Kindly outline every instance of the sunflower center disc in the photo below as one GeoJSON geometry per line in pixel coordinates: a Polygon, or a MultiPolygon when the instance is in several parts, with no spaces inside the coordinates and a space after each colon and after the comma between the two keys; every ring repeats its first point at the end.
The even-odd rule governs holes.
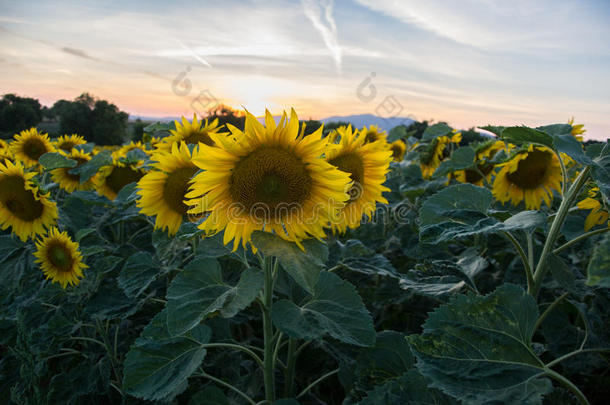
{"type": "Polygon", "coordinates": [[[44,208],[42,203],[36,200],[32,191],[25,189],[25,183],[22,177],[18,176],[8,176],[0,179],[0,202],[14,215],[22,220],[30,222],[41,217],[44,208]]]}
{"type": "Polygon", "coordinates": [[[548,169],[552,159],[551,153],[539,150],[534,150],[533,152],[529,152],[527,157],[525,159],[518,162],[517,170],[512,173],[506,174],[509,181],[514,184],[523,189],[535,189],[539,187],[543,184],[548,169]]]}
{"type": "Polygon", "coordinates": [[[196,145],[199,143],[203,143],[209,146],[214,146],[214,142],[211,138],[207,133],[206,131],[192,131],[187,137],[183,139],[184,142],[188,144],[192,144],[196,145]]]}
{"type": "Polygon", "coordinates": [[[311,189],[312,181],[304,163],[294,153],[278,147],[264,147],[253,152],[237,163],[230,180],[230,193],[233,199],[241,204],[253,215],[259,217],[264,215],[274,219],[282,205],[302,204],[308,197],[311,189]]]}
{"type": "Polygon", "coordinates": [[[186,167],[184,168],[178,169],[169,174],[165,182],[163,190],[163,198],[167,205],[173,210],[182,215],[186,214],[189,207],[183,203],[184,199],[189,187],[189,182],[193,175],[197,172],[197,168],[191,167],[186,167]]]}
{"type": "Polygon", "coordinates": [[[59,148],[65,151],[69,152],[73,149],[75,145],[73,142],[69,141],[66,141],[59,145],[59,148]]]}
{"type": "Polygon", "coordinates": [[[396,145],[392,145],[391,148],[392,156],[395,160],[400,159],[402,153],[402,149],[398,146],[396,145]]]}
{"type": "Polygon", "coordinates": [[[113,192],[118,193],[124,186],[133,182],[139,181],[143,174],[129,167],[119,167],[115,166],[112,171],[110,175],[106,178],[105,183],[113,192]]]}
{"type": "Polygon", "coordinates": [[[62,272],[66,272],[71,270],[72,264],[72,257],[70,252],[66,250],[64,246],[60,245],[51,245],[48,250],[48,258],[51,263],[62,272]]]}
{"type": "Polygon", "coordinates": [[[26,141],[23,148],[24,153],[30,158],[34,160],[38,160],[41,155],[47,152],[47,149],[44,142],[37,138],[31,138],[26,141]]]}
{"type": "Polygon", "coordinates": [[[368,131],[365,138],[365,143],[371,143],[377,141],[379,136],[378,135],[375,131],[368,131]]]}
{"type": "Polygon", "coordinates": [[[355,153],[349,153],[340,155],[330,160],[329,163],[344,172],[349,173],[353,184],[348,193],[350,197],[350,201],[354,201],[361,195],[364,178],[364,166],[361,157],[355,153]]]}

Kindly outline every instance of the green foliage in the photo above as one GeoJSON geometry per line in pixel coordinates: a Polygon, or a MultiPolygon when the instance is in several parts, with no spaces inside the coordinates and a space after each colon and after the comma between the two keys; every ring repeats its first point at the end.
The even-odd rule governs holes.
{"type": "Polygon", "coordinates": [[[610,234],[606,234],[599,244],[594,248],[592,257],[587,270],[588,277],[587,284],[591,286],[598,286],[608,288],[610,288],[610,234]]]}
{"type": "Polygon", "coordinates": [[[0,133],[5,133],[3,137],[8,138],[14,134],[38,125],[42,119],[42,114],[41,105],[38,100],[32,98],[20,97],[14,94],[4,94],[0,100],[0,133]]]}
{"type": "Polygon", "coordinates": [[[182,272],[174,279],[167,292],[168,303],[167,308],[168,315],[167,324],[169,331],[174,335],[179,335],[188,331],[195,327],[205,318],[217,313],[226,318],[232,317],[245,308],[256,298],[263,285],[263,276],[260,271],[252,269],[245,269],[235,287],[223,282],[221,269],[217,260],[208,258],[196,258],[186,266],[182,272]]]}
{"type": "Polygon", "coordinates": [[[77,166],[77,161],[67,158],[66,156],[59,153],[50,152],[44,154],[39,158],[39,162],[45,169],[50,170],[61,168],[71,168],[77,166]]]}
{"type": "Polygon", "coordinates": [[[201,325],[190,331],[187,335],[175,337],[169,334],[166,324],[167,313],[162,310],[143,331],[127,354],[125,361],[125,373],[123,381],[124,389],[132,395],[144,399],[169,401],[184,390],[186,381],[199,366],[205,357],[206,353],[204,346],[210,339],[212,332],[210,328],[205,325],[201,325]]]}
{"type": "Polygon", "coordinates": [[[542,395],[551,392],[551,382],[544,378],[545,370],[544,365],[534,352],[532,338],[539,313],[535,300],[518,286],[506,284],[487,296],[459,295],[451,299],[449,303],[436,309],[423,325],[423,334],[408,337],[417,360],[417,370],[433,381],[432,386],[461,401],[472,403],[541,403],[542,395]]]}
{"type": "Polygon", "coordinates": [[[53,114],[59,118],[60,126],[60,132],[68,134],[75,133],[84,136],[87,141],[95,143],[99,145],[120,145],[127,139],[127,126],[128,114],[119,110],[115,105],[104,100],[96,99],[87,93],[84,93],[73,101],[60,100],[55,103],[51,109],[53,114]]]}
{"type": "Polygon", "coordinates": [[[327,334],[340,341],[360,346],[371,346],[375,341],[375,333],[369,313],[352,285],[332,273],[322,272],[314,288],[313,296],[307,298],[301,303],[295,303],[286,299],[277,301],[272,308],[272,318],[275,325],[282,331],[289,336],[301,339],[318,339],[327,334]]]}

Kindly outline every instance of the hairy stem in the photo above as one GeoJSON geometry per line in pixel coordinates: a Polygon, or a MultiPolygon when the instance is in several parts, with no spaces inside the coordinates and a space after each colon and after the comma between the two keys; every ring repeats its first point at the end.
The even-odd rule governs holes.
{"type": "Polygon", "coordinates": [[[273,298],[273,277],[274,259],[270,257],[264,257],[264,264],[265,281],[264,285],[263,298],[264,306],[262,306],[263,313],[264,343],[264,375],[265,399],[271,403],[275,400],[274,375],[274,354],[273,337],[274,333],[271,318],[271,309],[273,298]]]}
{"type": "Polygon", "coordinates": [[[294,387],[294,383],[296,363],[298,353],[296,353],[296,347],[297,343],[296,339],[289,338],[288,345],[287,358],[287,362],[285,374],[285,380],[284,395],[287,399],[293,396],[294,387]]]}

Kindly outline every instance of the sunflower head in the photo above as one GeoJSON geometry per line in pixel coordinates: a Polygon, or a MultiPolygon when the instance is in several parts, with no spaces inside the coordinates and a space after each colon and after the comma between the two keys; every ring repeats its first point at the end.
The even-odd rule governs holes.
{"type": "Polygon", "coordinates": [[[3,140],[0,139],[0,163],[1,163],[5,160],[13,161],[14,160],[14,156],[10,149],[9,145],[3,140]]]}
{"type": "Polygon", "coordinates": [[[32,180],[36,173],[26,173],[23,166],[18,162],[14,164],[6,159],[4,163],[0,162],[0,225],[3,230],[11,227],[13,232],[23,241],[35,235],[44,233],[45,229],[55,223],[57,216],[57,205],[48,199],[46,195],[39,192],[38,188],[32,180]]]}
{"type": "Polygon", "coordinates": [[[114,158],[112,164],[108,166],[104,166],[97,174],[96,185],[97,192],[111,200],[115,199],[121,189],[128,184],[139,181],[144,174],[144,170],[139,168],[137,164],[124,163],[119,159],[114,158]]]}
{"type": "Polygon", "coordinates": [[[141,197],[137,203],[142,213],[151,216],[156,216],[155,229],[166,229],[171,236],[177,232],[189,208],[184,202],[193,175],[199,170],[193,162],[193,158],[199,158],[198,146],[193,147],[192,153],[186,143],[173,143],[171,152],[159,151],[153,155],[153,160],[157,163],[153,165],[154,169],[142,177],[138,183],[138,193],[141,197]]]}
{"type": "Polygon", "coordinates": [[[56,228],[52,228],[47,235],[35,242],[37,250],[34,254],[37,263],[39,263],[46,278],[59,283],[63,289],[68,285],[77,285],[83,276],[82,270],[89,267],[83,261],[82,254],[78,251],[79,246],[77,242],[72,241],[66,232],[61,232],[56,228]]]}
{"type": "Polygon", "coordinates": [[[603,201],[599,192],[599,188],[596,186],[590,189],[586,198],[581,201],[576,206],[581,209],[587,209],[591,210],[586,219],[585,220],[585,231],[588,231],[597,225],[603,225],[605,222],[610,227],[609,215],[608,210],[603,203],[603,201]]]}
{"type": "Polygon", "coordinates": [[[376,125],[372,125],[368,128],[365,126],[362,128],[361,133],[365,138],[364,143],[369,143],[378,141],[382,140],[387,142],[386,133],[377,126],[376,125]]]}
{"type": "Polygon", "coordinates": [[[404,157],[406,150],[406,144],[401,139],[395,141],[390,144],[390,149],[392,153],[392,157],[395,162],[401,162],[404,158],[404,157]]]}
{"type": "Polygon", "coordinates": [[[443,137],[438,137],[433,139],[420,154],[419,159],[423,178],[430,178],[440,165],[441,161],[445,159],[445,149],[450,139],[445,136],[443,137]]]}
{"type": "Polygon", "coordinates": [[[63,152],[67,157],[77,162],[76,167],[69,167],[59,168],[51,170],[51,177],[54,182],[58,183],[59,187],[68,192],[72,192],[76,190],[90,190],[95,187],[96,175],[93,176],[85,182],[81,183],[79,174],[72,174],[71,171],[83,165],[91,159],[91,154],[79,150],[74,148],[69,152],[63,152]]]}
{"type": "Polygon", "coordinates": [[[574,117],[570,117],[572,118],[568,121],[568,124],[572,127],[571,134],[577,139],[582,142],[583,140],[583,135],[586,131],[586,129],[584,129],[584,124],[574,124],[574,117]]]}
{"type": "Polygon", "coordinates": [[[10,143],[10,148],[16,159],[21,160],[27,168],[38,164],[38,159],[45,153],[54,151],[54,148],[51,143],[47,134],[39,133],[36,128],[30,128],[32,129],[21,131],[19,135],[15,135],[14,140],[10,143]]]}
{"type": "Polygon", "coordinates": [[[513,158],[498,166],[503,167],[495,178],[492,191],[495,197],[502,202],[510,200],[513,205],[517,205],[524,200],[526,209],[539,209],[543,201],[550,207],[553,194],[553,190],[560,191],[562,178],[560,163],[554,152],[548,148],[530,145],[528,149],[517,154],[513,158]]]}
{"type": "Polygon", "coordinates": [[[287,240],[293,241],[302,247],[301,240],[312,237],[321,238],[325,236],[324,229],[348,199],[349,175],[333,167],[321,158],[327,141],[321,137],[322,128],[307,136],[299,132],[299,120],[293,109],[289,121],[285,113],[278,125],[267,110],[264,125],[247,112],[244,132],[230,125],[231,137],[212,135],[215,147],[200,143],[200,155],[192,159],[196,166],[203,170],[193,178],[191,190],[186,196],[192,199],[188,204],[195,207],[188,212],[199,215],[207,212],[207,218],[199,225],[208,235],[224,230],[224,243],[234,240],[234,249],[251,241],[251,234],[255,229],[274,233],[287,240]]]}
{"type": "Polygon", "coordinates": [[[69,153],[72,151],[75,146],[86,144],[85,139],[81,136],[74,134],[70,135],[65,135],[61,136],[54,141],[54,145],[56,149],[60,152],[64,152],[69,153]]]}
{"type": "Polygon", "coordinates": [[[183,116],[181,122],[175,121],[176,130],[170,130],[171,135],[165,138],[155,146],[160,150],[171,151],[172,144],[178,142],[184,142],[188,145],[194,145],[203,144],[209,146],[215,146],[214,138],[221,133],[217,118],[208,124],[208,120],[203,121],[199,121],[195,114],[191,123],[183,116]]]}
{"type": "Polygon", "coordinates": [[[328,144],[325,155],[328,163],[349,175],[352,182],[349,192],[350,197],[345,207],[341,210],[339,220],[331,223],[333,230],[343,233],[348,228],[357,228],[364,215],[370,219],[376,207],[377,202],[387,203],[386,199],[382,196],[382,192],[390,190],[383,186],[392,158],[392,151],[387,147],[387,143],[384,138],[373,142],[367,142],[366,131],[354,132],[349,128],[342,133],[340,142],[336,144],[328,144]]]}
{"type": "Polygon", "coordinates": [[[476,152],[475,159],[477,167],[476,169],[467,169],[454,172],[455,179],[464,183],[469,183],[482,186],[485,178],[489,183],[495,166],[489,162],[496,154],[499,151],[507,147],[503,141],[493,141],[493,140],[484,143],[478,146],[475,151],[476,152]]]}

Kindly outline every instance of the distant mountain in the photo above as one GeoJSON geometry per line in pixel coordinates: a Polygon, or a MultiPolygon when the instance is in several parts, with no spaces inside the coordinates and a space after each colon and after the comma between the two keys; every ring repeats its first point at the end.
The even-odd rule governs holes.
{"type": "Polygon", "coordinates": [[[360,115],[337,116],[333,116],[319,120],[324,123],[335,122],[348,122],[357,128],[361,128],[365,126],[375,125],[384,130],[389,131],[396,126],[401,125],[410,126],[414,121],[413,119],[402,117],[395,117],[385,118],[370,114],[358,114],[360,115]]]}
{"type": "MultiPolygon", "coordinates": [[[[318,120],[324,123],[337,122],[346,122],[351,123],[354,127],[359,128],[366,126],[376,125],[383,130],[388,131],[399,125],[409,126],[415,121],[405,117],[397,117],[385,118],[370,114],[360,114],[358,115],[334,116],[318,120]]],[[[134,121],[137,119],[147,122],[165,122],[177,120],[180,120],[180,117],[154,117],[146,116],[130,115],[129,120],[134,121]]],[[[274,116],[275,121],[279,122],[281,116],[274,116]]],[[[259,117],[258,120],[262,123],[264,123],[264,117],[259,117]]]]}

